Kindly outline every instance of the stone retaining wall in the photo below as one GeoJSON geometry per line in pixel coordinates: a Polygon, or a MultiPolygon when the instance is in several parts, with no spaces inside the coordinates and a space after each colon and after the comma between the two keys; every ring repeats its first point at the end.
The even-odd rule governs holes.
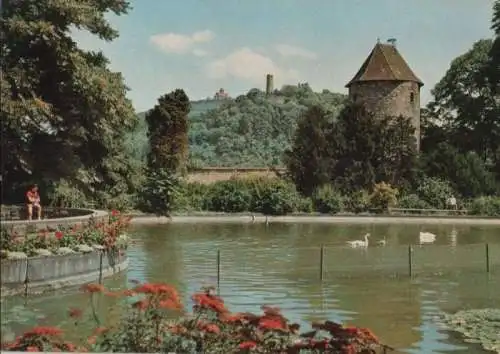
{"type": "MultiPolygon", "coordinates": [[[[103,211],[88,209],[77,209],[71,208],[64,209],[58,208],[59,215],[67,215],[67,217],[62,217],[50,218],[39,220],[6,220],[2,218],[0,223],[1,227],[11,228],[20,233],[26,233],[27,231],[34,232],[41,229],[45,229],[48,227],[56,227],[60,225],[88,224],[89,219],[93,218],[97,221],[107,221],[109,218],[109,214],[107,211],[103,211]]],[[[13,208],[17,206],[12,206],[13,208]]]]}
{"type": "Polygon", "coordinates": [[[1,297],[6,296],[20,294],[28,295],[41,293],[65,287],[79,285],[91,282],[100,282],[105,278],[126,269],[128,265],[128,260],[126,255],[118,252],[108,253],[101,251],[94,251],[94,252],[45,257],[34,257],[25,259],[5,260],[1,260],[1,297]]]}

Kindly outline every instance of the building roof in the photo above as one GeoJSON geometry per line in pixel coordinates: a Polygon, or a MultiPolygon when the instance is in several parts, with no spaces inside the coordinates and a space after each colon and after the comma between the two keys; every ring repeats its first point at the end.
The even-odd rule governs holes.
{"type": "Polygon", "coordinates": [[[393,44],[387,44],[377,43],[355,76],[345,87],[350,87],[353,83],[371,81],[410,81],[418,83],[420,87],[423,86],[422,81],[415,75],[397,49],[393,44]]]}

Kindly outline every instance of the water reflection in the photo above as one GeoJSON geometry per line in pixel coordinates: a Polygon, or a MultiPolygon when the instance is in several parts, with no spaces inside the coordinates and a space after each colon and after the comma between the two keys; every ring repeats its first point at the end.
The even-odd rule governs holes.
{"type": "MultiPolygon", "coordinates": [[[[177,286],[189,307],[189,295],[202,286],[217,283],[217,250],[221,251],[221,294],[233,311],[258,311],[262,304],[279,305],[290,318],[303,324],[310,321],[330,319],[372,328],[384,341],[404,351],[415,353],[435,353],[449,351],[476,353],[483,352],[476,346],[464,345],[459,338],[437,329],[433,317],[442,310],[452,312],[466,308],[500,307],[500,300],[495,293],[500,286],[500,241],[498,228],[469,226],[423,225],[380,225],[272,224],[267,227],[261,224],[187,225],[172,224],[152,227],[139,227],[131,232],[136,242],[129,251],[130,265],[127,275],[106,281],[114,288],[130,287],[130,278],[145,281],[165,281],[177,286]],[[346,241],[359,239],[368,231],[371,235],[371,246],[367,250],[346,248],[346,241]],[[419,231],[431,232],[437,235],[435,243],[431,245],[417,246],[419,231]],[[491,274],[485,274],[485,242],[490,243],[491,274]],[[324,282],[320,282],[320,245],[325,245],[323,269],[324,282]],[[413,279],[409,280],[409,245],[411,245],[413,279]],[[386,239],[386,246],[378,246],[376,241],[386,239]]],[[[41,315],[48,324],[64,321],[67,328],[72,328],[72,321],[67,318],[67,307],[84,307],[89,299],[81,295],[68,291],[51,296],[31,298],[26,306],[17,298],[4,300],[2,304],[2,322],[8,321],[8,327],[16,331],[39,322],[41,315]]],[[[103,299],[99,305],[103,310],[112,304],[113,299],[103,299]]],[[[113,314],[107,321],[117,321],[119,314],[113,314]]]]}

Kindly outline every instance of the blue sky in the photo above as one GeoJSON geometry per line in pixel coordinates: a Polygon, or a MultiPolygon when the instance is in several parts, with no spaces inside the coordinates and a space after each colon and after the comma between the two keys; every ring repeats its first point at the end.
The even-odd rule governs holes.
{"type": "Polygon", "coordinates": [[[308,82],[315,90],[327,89],[338,92],[346,92],[344,86],[356,72],[379,38],[383,41],[392,37],[396,38],[398,48],[412,68],[425,84],[422,90],[423,104],[429,100],[431,87],[444,75],[452,59],[468,50],[476,40],[493,37],[490,29],[493,0],[231,0],[132,0],[131,4],[133,8],[127,16],[109,16],[110,20],[120,33],[120,37],[112,43],[102,42],[97,38],[81,32],[74,34],[82,48],[101,49],[110,60],[112,69],[122,72],[130,89],[129,96],[138,112],[151,108],[159,96],[177,88],[183,88],[193,100],[212,96],[221,86],[234,97],[254,87],[264,89],[266,73],[274,73],[276,88],[286,83],[308,82]]]}

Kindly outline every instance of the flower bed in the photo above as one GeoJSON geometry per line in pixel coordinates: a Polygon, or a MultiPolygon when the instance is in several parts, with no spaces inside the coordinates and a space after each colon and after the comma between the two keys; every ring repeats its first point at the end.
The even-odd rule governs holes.
{"type": "MultiPolygon", "coordinates": [[[[70,309],[69,316],[73,317],[77,326],[87,315],[96,323],[95,331],[90,337],[82,338],[76,342],[69,342],[65,340],[63,331],[57,327],[37,327],[16,338],[13,342],[2,344],[2,350],[19,351],[67,351],[120,352],[228,353],[378,353],[386,352],[389,348],[382,345],[370,330],[356,327],[345,327],[334,322],[314,323],[310,332],[300,334],[300,326],[289,322],[281,313],[279,309],[267,306],[262,307],[263,313],[258,315],[249,313],[231,313],[226,307],[222,299],[213,294],[213,289],[206,289],[192,296],[194,304],[192,312],[188,314],[184,313],[179,295],[174,287],[164,284],[139,284],[133,289],[117,293],[108,291],[100,284],[87,284],[84,289],[90,296],[89,309],[70,309]],[[131,304],[120,322],[109,328],[101,328],[101,320],[94,305],[98,296],[123,296],[131,304]],[[184,314],[178,320],[172,320],[173,313],[184,314]]],[[[77,328],[74,333],[80,333],[77,328]]]]}
{"type": "Polygon", "coordinates": [[[95,249],[108,250],[119,248],[126,248],[128,243],[128,239],[124,233],[128,226],[131,218],[120,215],[117,211],[112,211],[108,222],[100,221],[90,218],[87,224],[61,225],[54,227],[47,226],[46,228],[34,232],[20,233],[13,228],[2,227],[0,238],[1,259],[21,259],[36,256],[41,256],[64,255],[79,252],[90,252],[95,249]]]}

